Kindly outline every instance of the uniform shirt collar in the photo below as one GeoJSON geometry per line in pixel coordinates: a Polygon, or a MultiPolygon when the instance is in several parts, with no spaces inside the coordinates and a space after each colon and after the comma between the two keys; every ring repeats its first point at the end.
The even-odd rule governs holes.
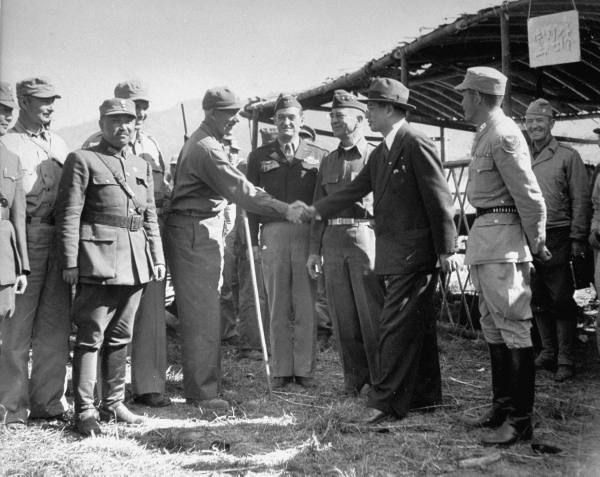
{"type": "Polygon", "coordinates": [[[15,124],[14,128],[17,132],[26,134],[30,137],[38,137],[44,140],[48,139],[49,132],[46,128],[41,128],[38,132],[34,132],[26,128],[20,120],[17,120],[16,124],[15,124]]]}
{"type": "MultiPolygon", "coordinates": [[[[300,144],[300,137],[296,137],[291,143],[294,154],[297,152],[300,144]]],[[[284,152],[284,143],[282,143],[277,137],[276,141],[281,151],[284,152]]]]}
{"type": "Polygon", "coordinates": [[[384,138],[385,143],[389,151],[390,150],[391,150],[394,140],[398,131],[403,125],[406,121],[405,118],[403,118],[397,122],[393,125],[391,130],[384,138]]]}
{"type": "Polygon", "coordinates": [[[103,138],[102,138],[99,144],[100,148],[107,153],[119,157],[126,157],[129,147],[130,146],[126,146],[121,149],[115,147],[109,143],[103,138]]]}
{"type": "Polygon", "coordinates": [[[341,152],[348,152],[355,149],[359,152],[363,150],[366,140],[364,136],[360,136],[357,140],[353,145],[347,147],[342,145],[341,141],[338,146],[338,150],[341,152]]]}

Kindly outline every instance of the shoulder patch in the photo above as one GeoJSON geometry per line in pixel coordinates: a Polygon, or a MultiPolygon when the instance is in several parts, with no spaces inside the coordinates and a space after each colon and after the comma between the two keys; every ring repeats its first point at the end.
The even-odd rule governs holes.
{"type": "Polygon", "coordinates": [[[520,143],[519,138],[515,135],[507,135],[502,137],[502,149],[509,153],[511,152],[515,152],[518,147],[520,143]]]}

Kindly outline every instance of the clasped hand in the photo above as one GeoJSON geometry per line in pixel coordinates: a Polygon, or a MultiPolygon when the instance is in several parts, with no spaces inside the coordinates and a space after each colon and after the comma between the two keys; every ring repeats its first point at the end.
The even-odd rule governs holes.
{"type": "Polygon", "coordinates": [[[316,211],[313,207],[308,205],[301,201],[297,200],[288,206],[285,217],[289,221],[298,224],[310,221],[312,217],[316,216],[316,211]]]}

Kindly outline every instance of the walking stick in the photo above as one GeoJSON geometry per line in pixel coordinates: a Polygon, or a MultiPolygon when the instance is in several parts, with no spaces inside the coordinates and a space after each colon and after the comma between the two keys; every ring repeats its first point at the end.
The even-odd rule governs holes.
{"type": "Polygon", "coordinates": [[[267,380],[269,397],[272,395],[272,389],[270,371],[270,367],[266,342],[263,325],[261,309],[254,260],[248,217],[245,210],[241,212],[243,221],[246,240],[248,257],[250,265],[251,278],[252,282],[256,315],[260,337],[263,356],[267,380]]]}

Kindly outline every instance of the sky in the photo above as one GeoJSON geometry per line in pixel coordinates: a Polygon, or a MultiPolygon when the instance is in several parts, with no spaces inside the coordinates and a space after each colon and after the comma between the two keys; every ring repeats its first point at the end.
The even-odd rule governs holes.
{"type": "Polygon", "coordinates": [[[56,83],[62,96],[57,102],[53,126],[57,129],[97,118],[98,105],[112,93],[115,84],[126,79],[139,78],[149,85],[152,110],[161,111],[185,100],[201,98],[208,87],[227,84],[244,98],[299,91],[360,68],[370,60],[381,56],[403,42],[407,42],[441,24],[450,22],[463,13],[472,13],[501,2],[484,0],[306,0],[301,1],[248,0],[0,0],[0,79],[13,83],[29,76],[48,76],[56,83]]]}

